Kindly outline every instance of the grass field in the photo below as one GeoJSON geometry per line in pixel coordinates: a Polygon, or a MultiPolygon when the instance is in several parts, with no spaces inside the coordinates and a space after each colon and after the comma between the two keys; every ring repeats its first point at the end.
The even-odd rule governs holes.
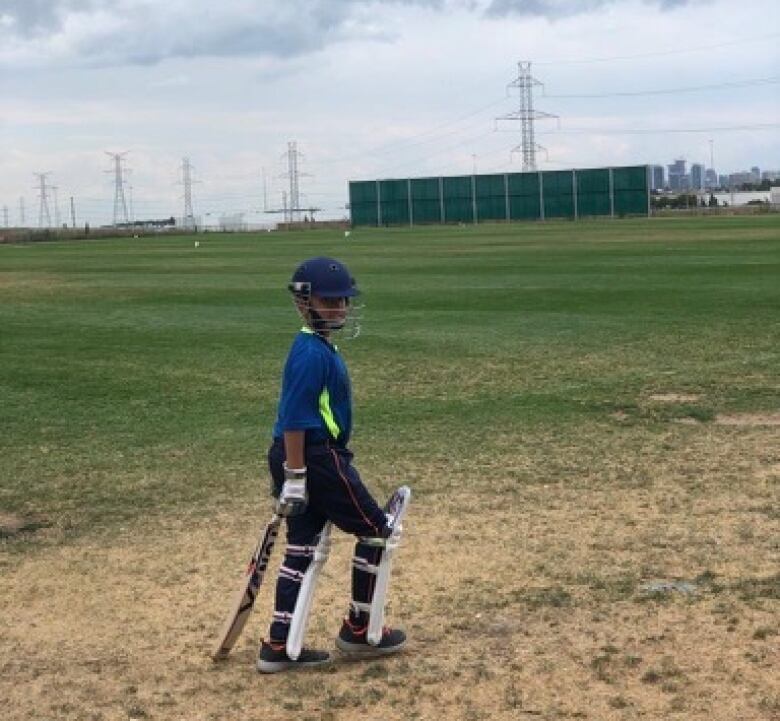
{"type": "MultiPolygon", "coordinates": [[[[0,246],[0,697],[8,699],[4,719],[286,719],[326,721],[362,719],[780,719],[780,293],[780,215],[760,217],[532,224],[387,230],[248,235],[185,237],[0,246]],[[298,260],[314,254],[333,254],[348,263],[364,292],[363,333],[340,344],[355,384],[357,465],[379,497],[405,481],[416,494],[391,591],[390,619],[410,632],[410,649],[398,658],[360,664],[338,661],[326,672],[260,677],[253,670],[254,652],[270,618],[271,582],[264,587],[253,619],[229,661],[214,667],[207,655],[268,507],[265,456],[286,350],[298,325],[284,286],[298,260]]],[[[340,535],[323,577],[308,638],[316,645],[330,646],[348,598],[350,540],[340,535]]]]}

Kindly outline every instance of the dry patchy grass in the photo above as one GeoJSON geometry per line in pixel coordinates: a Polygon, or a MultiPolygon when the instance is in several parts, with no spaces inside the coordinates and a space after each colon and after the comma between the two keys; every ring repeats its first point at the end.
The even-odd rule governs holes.
{"type": "MultiPolygon", "coordinates": [[[[771,428],[718,428],[692,436],[688,445],[654,470],[652,482],[636,486],[581,474],[537,484],[522,484],[498,497],[476,492],[465,483],[415,503],[391,592],[390,618],[410,632],[409,650],[395,658],[357,663],[338,658],[329,670],[258,676],[253,657],[270,615],[271,584],[267,581],[250,625],[228,661],[214,665],[207,656],[254,539],[255,508],[202,518],[149,521],[118,530],[115,535],[58,545],[55,528],[37,532],[49,540],[25,554],[7,551],[0,558],[3,575],[0,689],[8,721],[27,719],[249,719],[352,720],[381,717],[387,719],[598,719],[673,718],[718,721],[777,719],[780,709],[779,667],[778,466],[771,450],[771,428]],[[742,469],[737,479],[719,465],[728,457],[742,469]],[[687,463],[700,469],[695,485],[683,474],[687,463]]],[[[348,598],[350,538],[339,536],[322,580],[309,635],[311,643],[330,647],[348,598]]]]}

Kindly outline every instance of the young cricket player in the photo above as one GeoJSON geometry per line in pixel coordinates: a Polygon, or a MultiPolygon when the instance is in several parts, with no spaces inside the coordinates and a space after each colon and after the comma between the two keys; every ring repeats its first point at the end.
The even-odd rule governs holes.
{"type": "Polygon", "coordinates": [[[347,368],[333,340],[333,334],[347,326],[353,299],[358,293],[355,281],[343,264],[333,258],[319,257],[304,261],[295,271],[289,288],[304,325],[292,343],[284,369],[278,413],[268,458],[277,510],[286,520],[287,546],[277,580],[274,613],[267,640],[262,643],[257,661],[258,672],[269,673],[326,663],[330,660],[329,652],[303,648],[291,653],[288,641],[289,630],[302,620],[295,615],[308,614],[308,603],[300,597],[306,594],[306,574],[313,572],[313,562],[331,525],[357,537],[352,570],[352,602],[336,639],[336,647],[346,654],[373,656],[400,651],[407,639],[403,631],[384,627],[370,643],[367,632],[372,601],[383,553],[388,553],[385,541],[400,533],[390,508],[382,509],[369,492],[352,463],[353,455],[348,448],[352,424],[352,396],[347,368]]]}

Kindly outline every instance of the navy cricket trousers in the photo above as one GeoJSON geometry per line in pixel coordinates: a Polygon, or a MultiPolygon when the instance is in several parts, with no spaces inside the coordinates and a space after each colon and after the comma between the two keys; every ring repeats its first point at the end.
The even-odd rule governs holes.
{"type": "MultiPolygon", "coordinates": [[[[330,521],[342,531],[360,537],[384,537],[387,532],[386,516],[366,487],[352,463],[353,454],[348,449],[324,443],[318,444],[307,444],[305,452],[307,471],[307,488],[309,499],[306,511],[301,515],[287,518],[287,547],[277,580],[274,615],[268,639],[275,644],[286,641],[290,622],[296,603],[303,575],[310,564],[321,532],[326,522],[330,521]]],[[[352,599],[358,602],[371,603],[376,576],[360,569],[367,564],[375,567],[381,559],[382,549],[363,544],[358,540],[355,547],[352,574],[352,599]]],[[[268,452],[269,469],[272,477],[274,495],[279,495],[284,481],[283,463],[285,459],[284,443],[280,440],[275,440],[268,452]]],[[[350,622],[359,627],[367,622],[367,614],[350,606],[350,622]]]]}

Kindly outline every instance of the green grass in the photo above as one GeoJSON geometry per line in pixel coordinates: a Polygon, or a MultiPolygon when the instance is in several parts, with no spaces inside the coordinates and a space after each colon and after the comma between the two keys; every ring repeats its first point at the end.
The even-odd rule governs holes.
{"type": "Polygon", "coordinates": [[[651,459],[667,451],[669,422],[687,418],[708,425],[718,413],[778,411],[780,354],[780,215],[743,218],[533,224],[355,231],[347,241],[339,232],[204,236],[198,250],[187,236],[0,247],[0,511],[38,516],[77,533],[159,513],[205,513],[223,504],[260,503],[267,486],[264,456],[275,409],[281,367],[297,323],[285,287],[293,267],[306,256],[330,253],[348,262],[365,294],[363,333],[357,341],[340,343],[353,375],[357,413],[354,444],[359,465],[385,491],[401,476],[413,478],[419,495],[436,495],[467,484],[489,487],[497,467],[508,482],[496,491],[511,499],[512,485],[596,472],[616,483],[642,482],[642,469],[609,467],[609,459],[630,459],[637,449],[651,459]],[[662,404],[645,402],[655,392],[694,395],[699,400],[662,404]]]}

